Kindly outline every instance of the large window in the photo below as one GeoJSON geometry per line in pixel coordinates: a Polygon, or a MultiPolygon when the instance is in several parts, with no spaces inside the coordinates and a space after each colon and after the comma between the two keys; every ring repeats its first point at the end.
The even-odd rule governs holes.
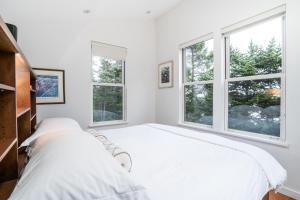
{"type": "Polygon", "coordinates": [[[125,65],[126,49],[119,47],[96,42],[92,42],[92,75],[93,97],[93,114],[92,118],[93,124],[100,124],[107,123],[125,121],[125,82],[124,75],[125,65]]]}
{"type": "Polygon", "coordinates": [[[184,122],[195,123],[205,125],[212,126],[213,122],[213,81],[214,77],[213,62],[214,59],[213,54],[213,39],[209,39],[207,40],[203,40],[199,42],[186,47],[182,49],[183,67],[184,75],[183,79],[184,111],[184,122]]]}
{"type": "Polygon", "coordinates": [[[244,133],[253,133],[271,136],[280,137],[283,125],[284,97],[284,33],[284,16],[277,16],[262,22],[244,28],[237,31],[227,33],[225,36],[226,50],[226,105],[226,123],[227,130],[243,132],[244,133]]]}

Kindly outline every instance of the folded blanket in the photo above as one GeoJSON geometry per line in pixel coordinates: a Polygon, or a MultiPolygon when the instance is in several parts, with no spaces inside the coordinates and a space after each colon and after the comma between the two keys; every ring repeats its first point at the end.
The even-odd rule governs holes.
{"type": "Polygon", "coordinates": [[[86,131],[94,135],[103,145],[107,151],[111,153],[111,154],[121,165],[124,168],[129,172],[131,171],[132,165],[132,161],[131,157],[129,153],[125,151],[121,148],[117,146],[106,138],[106,137],[97,131],[93,129],[90,129],[86,131]]]}

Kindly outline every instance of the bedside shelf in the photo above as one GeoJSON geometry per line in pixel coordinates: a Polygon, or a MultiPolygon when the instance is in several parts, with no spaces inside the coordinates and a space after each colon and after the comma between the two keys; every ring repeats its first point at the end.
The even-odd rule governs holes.
{"type": "Polygon", "coordinates": [[[36,123],[36,77],[27,60],[7,26],[0,16],[0,98],[0,200],[4,199],[8,199],[16,184],[18,177],[20,177],[26,162],[26,154],[20,154],[24,152],[24,148],[18,149],[18,146],[25,140],[35,131],[36,123]]]}

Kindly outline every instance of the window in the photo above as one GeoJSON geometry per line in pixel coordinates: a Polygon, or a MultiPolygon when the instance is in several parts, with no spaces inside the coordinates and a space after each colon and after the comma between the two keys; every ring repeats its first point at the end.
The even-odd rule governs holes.
{"type": "Polygon", "coordinates": [[[199,42],[192,45],[186,47],[182,49],[183,70],[184,74],[183,80],[184,116],[184,122],[194,123],[199,124],[211,126],[213,125],[213,81],[214,77],[213,62],[213,39],[209,39],[207,40],[203,40],[199,42]]]}
{"type": "Polygon", "coordinates": [[[125,121],[125,81],[124,76],[126,52],[125,48],[110,45],[96,42],[92,42],[92,76],[93,98],[93,113],[92,120],[93,124],[100,124],[105,122],[108,123],[112,122],[125,121]]]}
{"type": "Polygon", "coordinates": [[[236,131],[243,133],[252,133],[276,137],[281,137],[281,131],[283,126],[284,110],[284,33],[283,35],[285,17],[281,15],[233,32],[225,33],[226,53],[226,104],[227,108],[226,113],[226,126],[227,130],[236,131]]]}

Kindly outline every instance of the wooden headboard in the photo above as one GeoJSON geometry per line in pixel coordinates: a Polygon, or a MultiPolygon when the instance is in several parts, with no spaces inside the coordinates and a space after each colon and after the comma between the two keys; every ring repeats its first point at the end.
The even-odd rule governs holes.
{"type": "Polygon", "coordinates": [[[36,105],[35,82],[35,76],[31,69],[29,64],[14,38],[7,27],[3,20],[0,17],[0,199],[7,199],[14,188],[16,183],[22,172],[25,163],[26,155],[22,149],[18,149],[19,145],[34,132],[36,125],[36,105]]]}

